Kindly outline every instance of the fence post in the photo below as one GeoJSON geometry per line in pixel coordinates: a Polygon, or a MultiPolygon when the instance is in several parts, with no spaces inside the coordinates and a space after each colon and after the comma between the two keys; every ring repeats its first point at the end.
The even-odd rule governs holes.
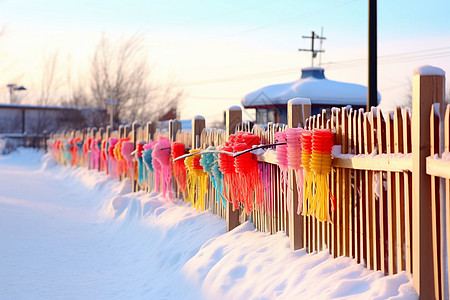
{"type": "Polygon", "coordinates": [[[202,132],[205,127],[205,118],[202,116],[198,115],[193,118],[192,123],[192,147],[193,149],[200,148],[201,146],[200,141],[200,137],[202,132]]]}
{"type": "Polygon", "coordinates": [[[146,127],[146,141],[148,142],[153,141],[155,130],[156,132],[156,124],[151,121],[148,121],[146,127]]]}
{"type": "Polygon", "coordinates": [[[130,133],[132,128],[130,128],[132,127],[128,124],[124,126],[124,136],[122,137],[126,138],[128,137],[130,133]]]}
{"type": "MultiPolygon", "coordinates": [[[[228,140],[229,136],[235,133],[236,127],[237,125],[241,125],[242,121],[242,109],[238,106],[231,106],[226,112],[226,139],[228,140]]],[[[239,210],[233,210],[233,205],[227,201],[226,206],[226,212],[227,232],[232,230],[239,225],[239,210]]]]}
{"type": "Polygon", "coordinates": [[[99,139],[102,140],[103,140],[103,137],[105,130],[103,127],[100,127],[98,130],[99,135],[99,139]]]}
{"type": "Polygon", "coordinates": [[[112,128],[109,124],[106,128],[106,134],[105,138],[107,142],[108,141],[111,135],[111,130],[112,128]]]}
{"type": "Polygon", "coordinates": [[[92,139],[91,140],[91,145],[89,145],[89,151],[90,155],[89,164],[89,169],[93,169],[94,166],[93,161],[93,150],[92,146],[94,145],[94,142],[96,138],[97,130],[99,130],[95,127],[94,127],[92,128],[91,129],[91,135],[90,135],[92,139]]]}
{"type": "MultiPolygon", "coordinates": [[[[304,247],[303,242],[303,230],[304,220],[302,215],[297,214],[298,200],[298,192],[295,172],[293,170],[289,170],[289,182],[292,197],[290,202],[289,219],[289,228],[290,250],[296,250],[300,249],[304,247]]],[[[310,116],[305,114],[310,112],[310,106],[308,112],[305,112],[306,100],[309,102],[309,99],[296,98],[298,99],[292,99],[288,101],[288,113],[288,128],[297,128],[300,123],[304,125],[304,120],[310,116]]]]}
{"type": "Polygon", "coordinates": [[[134,148],[136,149],[137,136],[137,130],[140,126],[140,123],[138,121],[134,121],[132,124],[131,138],[134,144],[134,148]]]}
{"type": "Polygon", "coordinates": [[[124,125],[119,125],[118,130],[119,139],[120,139],[124,137],[124,125]]]}
{"type": "MultiPolygon", "coordinates": [[[[133,148],[136,149],[137,137],[137,131],[140,126],[140,124],[138,121],[134,121],[132,124],[131,138],[134,145],[133,148]]],[[[135,192],[138,190],[138,186],[136,178],[135,177],[137,176],[133,176],[129,179],[132,179],[133,177],[132,184],[132,191],[135,192]]],[[[137,166],[137,161],[134,161],[134,167],[133,172],[135,173],[137,166]]]]}
{"type": "MultiPolygon", "coordinates": [[[[182,126],[181,127],[181,122],[177,120],[170,120],[169,123],[169,138],[171,143],[173,143],[176,139],[176,135],[179,130],[181,130],[182,126]]],[[[201,135],[201,132],[200,133],[201,135]]]]}
{"type": "Polygon", "coordinates": [[[443,103],[444,93],[444,71],[438,68],[427,66],[416,68],[414,72],[412,98],[412,157],[413,161],[412,180],[413,191],[412,204],[412,221],[413,285],[419,295],[420,299],[434,299],[434,284],[433,263],[432,240],[431,205],[430,197],[431,191],[431,177],[426,174],[426,157],[430,155],[430,117],[431,107],[433,103],[443,103]]]}

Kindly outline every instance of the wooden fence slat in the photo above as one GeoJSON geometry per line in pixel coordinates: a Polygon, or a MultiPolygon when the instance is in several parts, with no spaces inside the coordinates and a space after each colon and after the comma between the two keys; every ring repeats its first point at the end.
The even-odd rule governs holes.
{"type": "MultiPolygon", "coordinates": [[[[396,234],[397,272],[405,271],[405,253],[404,249],[405,239],[405,191],[404,178],[404,174],[396,171],[395,175],[396,189],[395,188],[396,194],[396,213],[395,217],[396,221],[396,234]]],[[[401,108],[397,108],[394,112],[394,153],[403,153],[403,130],[402,123],[403,125],[402,117],[401,108]]]]}
{"type": "MultiPolygon", "coordinates": [[[[337,257],[337,207],[334,207],[334,209],[331,213],[330,243],[331,247],[330,252],[333,257],[337,257]]],[[[338,122],[338,110],[333,109],[331,119],[331,127],[332,131],[336,132],[334,136],[336,140],[334,140],[334,144],[337,144],[337,138],[339,135],[337,132],[338,122]]],[[[331,186],[331,193],[336,200],[336,179],[337,169],[333,167],[330,178],[331,186]]]]}
{"type": "MultiPolygon", "coordinates": [[[[374,210],[376,223],[375,227],[376,235],[376,242],[374,246],[376,247],[379,254],[379,256],[377,252],[377,258],[379,257],[380,268],[384,275],[388,273],[388,249],[387,245],[388,237],[387,214],[387,190],[384,189],[383,176],[383,172],[379,172],[379,201],[373,206],[378,208],[374,210]]],[[[386,127],[384,118],[382,112],[379,110],[377,110],[377,119],[378,153],[385,153],[386,149],[386,127]]]]}
{"type": "MultiPolygon", "coordinates": [[[[359,256],[360,252],[360,243],[359,226],[360,216],[359,211],[360,203],[358,200],[358,188],[359,170],[353,170],[353,194],[352,192],[353,200],[352,204],[353,220],[352,218],[353,224],[353,240],[354,242],[352,252],[353,250],[353,256],[359,264],[360,260],[359,256]]],[[[360,154],[358,144],[359,140],[357,122],[359,111],[355,110],[352,122],[353,142],[353,154],[360,154]]]]}
{"type": "MultiPolygon", "coordinates": [[[[346,195],[348,211],[348,230],[349,234],[348,239],[348,256],[354,258],[354,209],[353,211],[354,203],[354,199],[352,191],[352,185],[351,180],[354,170],[347,170],[347,183],[345,187],[346,189],[346,195]]],[[[348,113],[347,136],[348,144],[347,149],[347,153],[353,153],[353,127],[352,129],[353,121],[353,111],[351,108],[348,113]]]]}
{"type": "MultiPolygon", "coordinates": [[[[366,263],[367,268],[372,269],[374,264],[374,249],[377,243],[374,240],[374,231],[376,227],[374,227],[374,218],[373,214],[374,208],[373,206],[374,202],[372,189],[373,187],[372,182],[373,176],[373,172],[366,170],[365,173],[365,196],[366,218],[366,249],[367,251],[365,255],[366,263]]],[[[373,136],[374,121],[376,121],[376,116],[375,118],[373,109],[369,114],[365,113],[363,120],[363,131],[365,132],[364,141],[365,154],[370,154],[373,150],[373,142],[372,142],[374,135],[373,136]]]]}
{"type": "MultiPolygon", "coordinates": [[[[387,197],[387,211],[388,225],[387,223],[388,233],[387,237],[388,239],[388,258],[389,274],[391,275],[396,273],[396,253],[395,255],[396,247],[395,248],[396,240],[396,224],[394,220],[396,214],[395,199],[395,190],[396,188],[395,179],[391,171],[387,171],[387,184],[388,188],[387,197]]],[[[386,146],[387,154],[391,154],[393,149],[393,128],[392,124],[391,115],[387,115],[386,120],[386,146]]]]}
{"type": "MultiPolygon", "coordinates": [[[[446,242],[447,242],[446,246],[447,252],[442,254],[447,256],[447,260],[450,256],[450,198],[450,179],[445,179],[445,188],[446,192],[445,203],[446,234],[446,242]]],[[[444,125],[444,152],[450,152],[450,106],[448,103],[445,110],[444,125]]],[[[447,263],[447,277],[441,276],[447,280],[446,284],[450,288],[450,263],[447,263]]],[[[444,291],[441,295],[445,295],[444,291]]],[[[443,283],[443,287],[445,287],[445,284],[443,283]]],[[[445,261],[445,259],[442,260],[445,261]]],[[[444,272],[444,267],[443,270],[444,272]]]]}
{"type": "MultiPolygon", "coordinates": [[[[358,186],[360,193],[358,197],[359,207],[359,241],[360,239],[359,258],[358,263],[363,263],[364,260],[366,260],[367,243],[366,238],[367,232],[367,228],[366,224],[367,220],[366,213],[367,209],[365,189],[364,179],[365,177],[365,171],[357,171],[357,177],[356,182],[358,186]]],[[[363,110],[359,110],[358,113],[357,123],[358,137],[358,154],[364,153],[364,144],[367,140],[367,136],[369,136],[369,132],[363,131],[363,123],[364,114],[363,110]]]]}
{"type": "MultiPolygon", "coordinates": [[[[343,240],[342,236],[343,232],[342,221],[342,182],[343,170],[339,168],[336,171],[336,186],[335,190],[336,204],[335,222],[336,230],[336,251],[335,256],[337,257],[343,255],[343,243],[342,245],[343,240]]],[[[342,132],[343,132],[342,125],[342,110],[338,109],[336,111],[336,143],[341,146],[343,141],[342,132]]]]}
{"type": "MultiPolygon", "coordinates": [[[[411,239],[412,241],[411,224],[411,209],[412,189],[411,182],[412,178],[410,172],[404,174],[404,188],[405,196],[404,194],[405,216],[405,253],[405,268],[408,274],[412,274],[412,268],[411,264],[412,254],[411,239]]],[[[404,153],[410,153],[411,147],[411,128],[410,117],[407,109],[406,108],[402,110],[403,126],[403,147],[404,153]]]]}
{"type": "MultiPolygon", "coordinates": [[[[342,172],[342,185],[341,190],[342,194],[341,198],[342,206],[342,247],[342,255],[348,256],[350,255],[349,246],[350,227],[349,226],[349,209],[350,205],[349,196],[349,179],[350,174],[348,169],[344,169],[342,172]]],[[[342,108],[342,153],[348,153],[348,147],[349,143],[348,138],[348,134],[349,130],[348,125],[348,111],[346,108],[342,108]]]]}
{"type": "MultiPolygon", "coordinates": [[[[431,176],[431,226],[433,254],[434,289],[435,299],[441,299],[440,290],[441,292],[440,285],[441,280],[440,267],[441,267],[440,260],[440,213],[440,204],[439,183],[440,179],[432,175],[431,176]]],[[[438,103],[438,106],[432,105],[430,116],[430,155],[439,154],[440,150],[440,134],[439,130],[440,120],[440,108],[438,103]]]]}

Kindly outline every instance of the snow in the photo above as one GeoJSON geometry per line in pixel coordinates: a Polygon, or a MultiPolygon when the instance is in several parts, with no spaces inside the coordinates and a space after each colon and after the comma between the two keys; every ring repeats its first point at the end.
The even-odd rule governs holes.
{"type": "Polygon", "coordinates": [[[232,111],[241,111],[242,110],[240,106],[232,106],[227,110],[232,111]]]}
{"type": "MultiPolygon", "coordinates": [[[[308,98],[312,104],[342,105],[346,104],[357,105],[366,105],[367,99],[367,88],[362,85],[336,81],[327,79],[323,75],[324,70],[321,68],[304,68],[302,78],[292,82],[287,83],[270,85],[257,90],[246,95],[241,101],[242,105],[247,108],[269,105],[277,105],[286,104],[290,99],[299,97],[308,98]]],[[[382,98],[378,93],[378,101],[382,98]]]]}
{"type": "Polygon", "coordinates": [[[445,76],[445,72],[443,69],[436,67],[428,65],[424,65],[416,68],[413,72],[413,76],[417,75],[424,76],[445,76]]]}
{"type": "Polygon", "coordinates": [[[80,168],[58,166],[47,154],[23,149],[7,156],[0,156],[0,262],[0,294],[2,299],[275,299],[418,299],[406,272],[386,277],[379,272],[369,271],[348,257],[332,259],[326,251],[308,255],[305,250],[289,251],[289,238],[283,233],[272,235],[256,231],[251,223],[245,223],[229,233],[225,233],[225,221],[209,212],[198,212],[182,201],[165,201],[157,194],[131,193],[130,181],[120,182],[108,178],[105,174],[80,168]]]}
{"type": "Polygon", "coordinates": [[[205,120],[205,117],[204,117],[200,115],[196,115],[196,117],[195,115],[193,119],[198,120],[205,120]]]}
{"type": "Polygon", "coordinates": [[[310,99],[308,98],[304,98],[299,97],[291,99],[288,102],[288,104],[293,105],[310,105],[311,103],[310,99]]]}

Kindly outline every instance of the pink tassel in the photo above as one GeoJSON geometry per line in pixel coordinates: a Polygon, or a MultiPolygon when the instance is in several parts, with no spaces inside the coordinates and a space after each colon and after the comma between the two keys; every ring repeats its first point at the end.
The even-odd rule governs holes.
{"type": "Polygon", "coordinates": [[[170,163],[170,152],[171,144],[169,139],[160,137],[155,145],[154,144],[152,155],[153,160],[152,163],[155,169],[156,177],[158,181],[157,186],[162,185],[162,193],[164,197],[168,194],[169,198],[172,198],[172,183],[171,181],[172,175],[170,163]]]}
{"type": "Polygon", "coordinates": [[[134,150],[134,143],[129,141],[124,141],[122,144],[121,153],[125,160],[125,164],[127,173],[132,182],[134,182],[135,173],[134,170],[134,156],[131,154],[134,150]]]}

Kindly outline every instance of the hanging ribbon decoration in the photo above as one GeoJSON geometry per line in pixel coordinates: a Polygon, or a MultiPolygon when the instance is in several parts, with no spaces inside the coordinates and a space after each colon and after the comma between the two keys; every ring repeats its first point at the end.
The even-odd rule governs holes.
{"type": "Polygon", "coordinates": [[[142,158],[143,156],[143,160],[146,171],[144,176],[146,181],[149,188],[149,191],[152,184],[152,180],[150,180],[154,177],[152,175],[154,171],[154,169],[152,163],[152,148],[156,142],[151,142],[146,144],[142,147],[144,148],[142,158]]]}
{"type": "MultiPolygon", "coordinates": [[[[233,204],[233,210],[239,209],[239,204],[236,190],[239,183],[237,179],[235,167],[234,162],[234,157],[230,155],[222,153],[219,153],[219,170],[223,173],[224,179],[225,187],[228,192],[229,193],[225,193],[225,196],[228,201],[233,204]]],[[[233,152],[233,148],[228,141],[225,145],[220,148],[220,150],[231,152],[233,152]]],[[[234,136],[230,134],[230,138],[234,138],[234,136]]]]}
{"type": "MultiPolygon", "coordinates": [[[[287,181],[288,165],[287,144],[285,145],[277,145],[276,148],[276,153],[277,163],[281,171],[282,179],[282,181],[286,183],[287,181]]],[[[275,134],[275,143],[287,143],[287,137],[286,132],[280,131],[275,134]]]]}
{"type": "Polygon", "coordinates": [[[91,142],[92,138],[88,138],[83,145],[83,151],[84,157],[83,161],[86,167],[89,168],[90,168],[89,163],[90,165],[90,158],[89,149],[91,142]]]}
{"type": "MultiPolygon", "coordinates": [[[[185,159],[181,159],[172,162],[174,176],[178,186],[178,189],[182,191],[184,197],[186,198],[187,197],[186,193],[187,183],[187,169],[185,163],[185,159]]],[[[185,154],[185,147],[183,143],[178,142],[174,142],[171,147],[171,151],[172,159],[175,159],[185,154]]]]}
{"type": "Polygon", "coordinates": [[[303,198],[304,174],[304,170],[302,167],[302,149],[301,138],[303,130],[302,128],[286,128],[287,153],[287,159],[289,168],[293,169],[295,173],[296,177],[297,188],[298,194],[298,203],[297,214],[302,213],[303,207],[303,198]]]}
{"type": "Polygon", "coordinates": [[[107,157],[107,151],[108,147],[107,146],[108,142],[105,140],[104,139],[101,143],[101,148],[100,165],[100,169],[103,170],[108,174],[107,157]]]}
{"type": "MultiPolygon", "coordinates": [[[[204,172],[203,168],[200,164],[201,154],[189,156],[185,160],[185,164],[188,170],[188,179],[187,183],[188,197],[184,200],[192,202],[190,203],[195,209],[203,211],[204,209],[204,198],[207,192],[208,184],[208,173],[204,172]]],[[[192,149],[189,153],[195,153],[200,151],[200,149],[192,149]]]]}
{"type": "Polygon", "coordinates": [[[330,195],[328,177],[331,172],[331,151],[333,144],[333,136],[331,130],[319,129],[314,129],[312,137],[312,151],[310,163],[311,169],[314,174],[314,178],[315,194],[312,201],[313,205],[311,213],[313,213],[315,208],[316,214],[316,218],[320,221],[326,221],[328,216],[330,195]]]}
{"type": "MultiPolygon", "coordinates": [[[[223,173],[219,170],[218,157],[219,153],[203,153],[200,160],[200,164],[205,172],[208,172],[210,176],[210,180],[214,187],[216,191],[216,201],[221,202],[224,208],[226,207],[226,199],[223,194],[224,194],[224,181],[223,183],[224,178],[223,173]]],[[[211,151],[216,150],[216,147],[212,146],[206,149],[211,151]]]]}
{"type": "Polygon", "coordinates": [[[99,169],[100,155],[99,140],[95,139],[92,139],[91,144],[91,168],[94,169],[99,169]]]}
{"type": "MultiPolygon", "coordinates": [[[[288,186],[288,166],[287,143],[287,137],[286,132],[280,131],[275,133],[275,144],[284,143],[280,145],[276,145],[276,152],[277,164],[281,172],[282,192],[285,194],[288,186]]],[[[288,213],[290,211],[291,193],[287,193],[287,197],[286,206],[288,213]]]]}
{"type": "MultiPolygon", "coordinates": [[[[223,172],[226,185],[229,192],[229,196],[227,200],[232,203],[234,210],[239,208],[239,202],[243,205],[247,214],[250,214],[253,209],[253,200],[255,196],[258,205],[263,205],[264,201],[262,195],[263,187],[260,178],[257,157],[249,151],[235,157],[225,154],[219,153],[219,169],[223,172]]],[[[229,136],[229,141],[220,149],[226,151],[230,151],[234,153],[250,149],[260,143],[260,138],[250,133],[244,132],[238,132],[229,136]]]]}
{"type": "Polygon", "coordinates": [[[84,163],[83,158],[83,149],[84,141],[80,139],[80,140],[76,142],[76,146],[78,150],[77,157],[77,164],[80,166],[84,163]]]}
{"type": "Polygon", "coordinates": [[[110,173],[113,178],[118,178],[119,176],[119,174],[117,172],[117,164],[118,166],[117,160],[115,156],[115,147],[117,144],[119,140],[116,138],[109,138],[108,157],[109,165],[108,169],[110,173]]]}
{"type": "Polygon", "coordinates": [[[157,142],[153,148],[152,157],[152,162],[155,168],[155,172],[156,178],[161,178],[162,189],[162,193],[165,199],[166,198],[167,191],[170,199],[172,196],[172,188],[171,179],[172,175],[170,163],[170,149],[171,147],[169,138],[164,138],[160,137],[157,142]]]}
{"type": "Polygon", "coordinates": [[[137,161],[138,165],[138,182],[141,186],[144,182],[144,169],[143,156],[142,152],[144,149],[144,142],[140,142],[136,144],[136,148],[135,157],[137,161]]]}
{"type": "Polygon", "coordinates": [[[66,164],[70,165],[72,161],[72,139],[70,139],[63,142],[62,151],[62,156],[64,160],[64,164],[66,164]]]}
{"type": "Polygon", "coordinates": [[[302,156],[301,158],[302,162],[302,166],[304,169],[305,177],[304,182],[303,205],[302,214],[310,216],[316,205],[312,203],[314,186],[313,188],[314,176],[312,171],[310,167],[310,163],[312,150],[312,135],[310,131],[304,130],[301,136],[302,156]]]}
{"type": "Polygon", "coordinates": [[[123,159],[124,163],[124,166],[123,173],[129,177],[133,185],[135,176],[134,167],[134,156],[131,154],[134,150],[134,143],[128,140],[127,141],[123,141],[121,147],[121,155],[123,159]]]}
{"type": "Polygon", "coordinates": [[[125,174],[127,170],[127,164],[122,154],[122,147],[124,142],[127,142],[131,139],[128,137],[124,138],[121,138],[115,146],[114,151],[114,155],[116,159],[117,163],[117,173],[118,177],[125,174]]]}
{"type": "Polygon", "coordinates": [[[78,137],[79,138],[75,138],[72,142],[72,150],[71,148],[72,156],[72,160],[71,164],[72,166],[76,166],[77,165],[78,157],[78,144],[81,139],[78,137]]]}

